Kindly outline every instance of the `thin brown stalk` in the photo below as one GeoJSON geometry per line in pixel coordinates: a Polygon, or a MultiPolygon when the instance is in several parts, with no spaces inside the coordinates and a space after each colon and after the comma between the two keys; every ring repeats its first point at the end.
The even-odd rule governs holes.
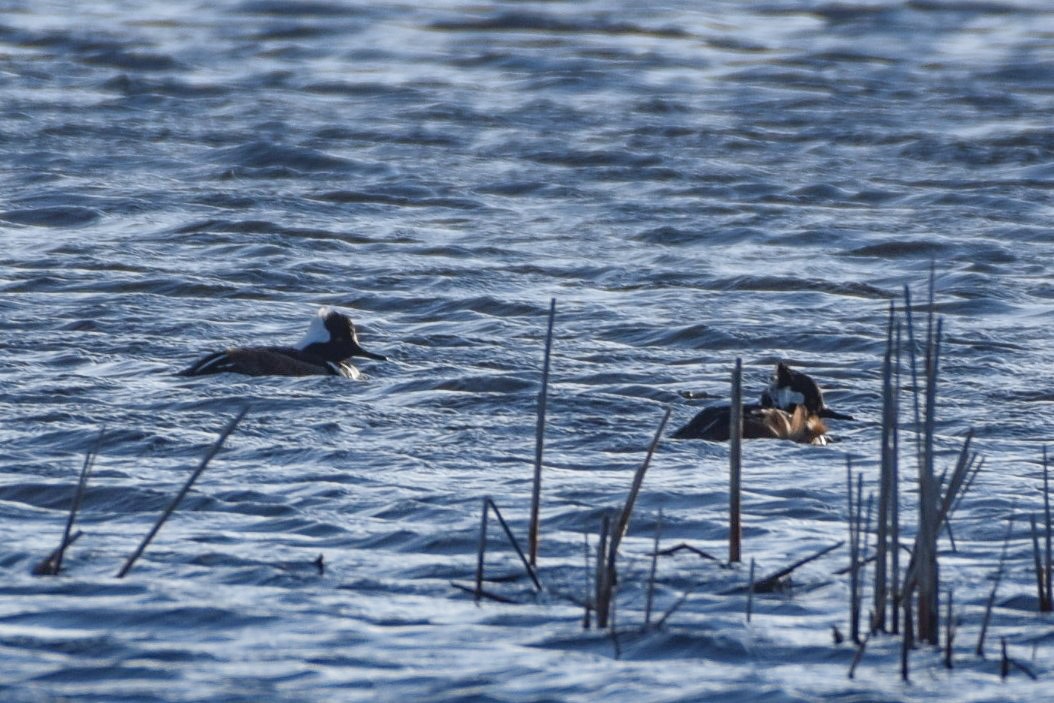
{"type": "Polygon", "coordinates": [[[484,497],[482,503],[480,531],[477,559],[477,565],[475,577],[475,600],[478,606],[483,591],[482,587],[484,571],[484,564],[487,539],[488,505],[490,501],[488,497],[484,497]]]}
{"type": "Polygon", "coordinates": [[[909,592],[902,597],[902,608],[904,625],[901,646],[901,677],[904,682],[909,681],[910,652],[914,645],[912,602],[911,593],[909,592]]]}
{"type": "Polygon", "coordinates": [[[618,517],[615,529],[612,534],[610,551],[612,560],[617,549],[628,528],[629,522],[645,475],[671,413],[671,409],[667,408],[663,418],[650,444],[643,462],[636,472],[625,504],[618,517]]]}
{"type": "MultiPolygon", "coordinates": [[[[846,541],[840,541],[830,546],[826,547],[811,555],[798,560],[787,566],[755,582],[753,590],[757,593],[766,593],[776,590],[783,578],[802,566],[822,557],[844,545],[846,541]]],[[[742,586],[722,593],[727,594],[742,592],[742,586]]]]}
{"type": "Polygon", "coordinates": [[[1014,520],[1013,509],[1012,505],[1010,516],[1008,520],[998,567],[986,605],[975,652],[978,657],[984,658],[984,644],[987,631],[998,588],[1004,572],[1014,520]]]}
{"type": "Polygon", "coordinates": [[[944,658],[945,666],[948,670],[953,668],[953,646],[956,630],[953,614],[953,603],[954,593],[953,589],[949,589],[948,594],[946,617],[945,656],[944,658]]]}
{"type": "Polygon", "coordinates": [[[664,549],[657,553],[661,556],[667,556],[683,550],[693,553],[705,559],[720,562],[720,559],[698,548],[686,543],[682,543],[672,547],[664,549]]]}
{"type": "Polygon", "coordinates": [[[486,500],[497,518],[510,543],[513,547],[521,561],[528,575],[532,581],[536,591],[541,591],[542,587],[535,568],[530,564],[512,531],[508,525],[496,503],[492,499],[488,498],[486,500]]]}
{"type": "Polygon", "coordinates": [[[75,540],[71,535],[72,529],[83,498],[89,476],[100,448],[105,431],[105,426],[100,430],[92,447],[86,454],[74,493],[60,544],[46,559],[37,564],[33,571],[33,575],[56,575],[61,571],[63,558],[66,550],[75,540]]]}
{"type": "Polygon", "coordinates": [[[1045,579],[1045,600],[1049,611],[1054,605],[1054,583],[1052,583],[1052,548],[1052,528],[1049,483],[1047,449],[1044,445],[1043,450],[1043,486],[1045,529],[1045,563],[1044,567],[1045,579]]]}
{"type": "Polygon", "coordinates": [[[550,302],[541,386],[538,397],[538,410],[537,415],[535,456],[528,544],[530,566],[536,566],[538,550],[543,449],[544,449],[544,437],[553,327],[555,315],[556,299],[552,298],[550,302]]]}
{"type": "Polygon", "coordinates": [[[584,546],[584,582],[585,588],[583,624],[583,629],[588,630],[591,628],[591,613],[593,604],[591,590],[595,595],[595,590],[592,586],[592,581],[590,573],[590,551],[588,535],[588,530],[583,530],[584,546]]]}
{"type": "Polygon", "coordinates": [[[1049,612],[1051,608],[1049,603],[1046,600],[1045,573],[1042,564],[1038,534],[1035,515],[1030,513],[1031,534],[1033,545],[1034,567],[1037,585],[1040,612],[1049,612]]]}
{"type": "Polygon", "coordinates": [[[916,343],[914,336],[914,326],[912,315],[911,295],[909,287],[904,285],[906,324],[910,357],[911,380],[913,393],[914,423],[915,429],[917,463],[921,466],[923,462],[922,453],[922,425],[920,409],[920,388],[918,379],[916,343]]]}
{"type": "Polygon", "coordinates": [[[655,528],[653,550],[649,572],[645,611],[644,622],[644,627],[647,628],[650,624],[653,603],[659,546],[663,516],[663,510],[660,508],[655,528]]]}
{"type": "MultiPolygon", "coordinates": [[[[863,639],[859,642],[854,654],[848,674],[848,678],[852,680],[855,676],[855,671],[865,653],[866,647],[873,632],[868,630],[863,639]]],[[[872,620],[875,618],[872,615],[872,620]]]]}
{"type": "Polygon", "coordinates": [[[661,629],[668,619],[686,602],[690,595],[694,592],[694,588],[686,591],[681,596],[664,614],[656,624],[656,629],[661,629]]]}
{"type": "Polygon", "coordinates": [[[482,598],[505,604],[513,604],[518,603],[514,599],[470,586],[451,581],[450,585],[462,591],[473,594],[477,599],[482,598]]]}
{"type": "Polygon", "coordinates": [[[602,519],[600,535],[597,550],[596,575],[595,579],[596,591],[594,600],[598,629],[603,629],[607,627],[612,586],[608,582],[609,572],[607,566],[608,542],[611,526],[610,516],[605,514],[602,519]]]}
{"type": "Polygon", "coordinates": [[[746,608],[746,620],[749,624],[751,620],[753,599],[755,588],[755,569],[756,563],[754,558],[752,556],[750,565],[748,594],[746,608]]]}
{"type": "Polygon", "coordinates": [[[858,535],[859,523],[857,516],[859,512],[859,497],[854,506],[853,493],[853,482],[851,458],[846,455],[848,509],[850,572],[850,638],[855,644],[860,644],[859,629],[859,541],[858,535]]]}
{"type": "Polygon", "coordinates": [[[239,412],[227,425],[207,452],[198,466],[187,480],[182,488],[158,519],[153,527],[117,574],[117,578],[122,578],[126,575],[166,521],[176,509],[211,460],[219,451],[226,439],[234,430],[247,413],[249,408],[245,406],[239,412]]]}
{"type": "Polygon", "coordinates": [[[887,577],[890,507],[892,489],[893,436],[896,420],[894,413],[893,382],[893,355],[895,310],[892,300],[890,304],[886,351],[883,359],[882,376],[883,420],[881,437],[880,472],[877,529],[876,534],[876,554],[872,629],[884,630],[888,595],[888,575],[887,577]]]}
{"type": "Polygon", "coordinates": [[[732,395],[730,413],[730,428],[729,432],[730,444],[730,480],[729,531],[729,563],[737,563],[741,561],[741,551],[742,531],[740,510],[741,506],[741,479],[742,433],[743,420],[741,379],[742,375],[742,360],[737,356],[732,377],[732,395]]]}
{"type": "Polygon", "coordinates": [[[893,415],[895,419],[892,425],[892,441],[890,473],[890,541],[892,546],[891,553],[891,609],[892,631],[896,635],[899,631],[900,548],[899,501],[899,411],[901,384],[901,326],[898,319],[896,329],[895,386],[893,396],[893,415]]]}

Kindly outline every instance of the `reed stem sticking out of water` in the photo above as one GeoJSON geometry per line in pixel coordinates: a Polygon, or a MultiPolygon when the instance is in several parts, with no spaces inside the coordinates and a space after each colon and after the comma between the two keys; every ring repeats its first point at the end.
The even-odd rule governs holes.
{"type": "Polygon", "coordinates": [[[625,504],[617,519],[616,528],[612,534],[611,545],[612,562],[615,550],[619,545],[627,530],[634,506],[650,463],[671,413],[671,409],[667,408],[640,467],[635,472],[633,481],[625,504]]]}
{"type": "Polygon", "coordinates": [[[481,518],[475,580],[475,601],[478,606],[483,592],[482,586],[483,582],[485,555],[487,540],[488,509],[490,498],[484,497],[482,503],[481,518]]]}
{"type": "Polygon", "coordinates": [[[749,579],[748,594],[746,606],[746,622],[751,622],[753,599],[755,588],[755,575],[756,561],[752,556],[751,560],[749,574],[749,579]]]}
{"type": "Polygon", "coordinates": [[[986,605],[983,617],[978,641],[975,652],[978,657],[984,658],[984,643],[998,587],[1003,576],[1014,522],[1014,506],[1011,506],[1011,512],[1007,525],[997,571],[993,580],[993,584],[986,605]]]}
{"type": "MultiPolygon", "coordinates": [[[[846,541],[840,541],[806,557],[802,558],[779,570],[754,582],[753,588],[755,593],[765,593],[772,592],[780,588],[782,579],[800,567],[822,557],[844,545],[846,541]]],[[[722,595],[742,592],[742,587],[739,587],[723,592],[722,595]]]]}
{"type": "Polygon", "coordinates": [[[1037,585],[1039,608],[1039,612],[1049,612],[1051,608],[1049,603],[1046,598],[1045,572],[1043,567],[1035,515],[1030,513],[1031,534],[1033,545],[1034,567],[1037,585]]]}
{"type": "Polygon", "coordinates": [[[1045,580],[1045,600],[1047,607],[1045,612],[1049,612],[1054,605],[1054,584],[1052,580],[1054,568],[1052,561],[1052,523],[1050,502],[1047,448],[1043,446],[1043,486],[1045,529],[1045,566],[1044,570],[1045,580]]]}
{"type": "Polygon", "coordinates": [[[556,299],[552,298],[550,302],[541,386],[537,401],[538,410],[537,415],[535,456],[528,543],[529,559],[531,566],[537,566],[539,533],[542,463],[544,444],[544,435],[552,341],[553,327],[555,317],[556,299]]]}
{"type": "Polygon", "coordinates": [[[535,570],[526,557],[518,542],[496,503],[489,497],[484,497],[481,518],[480,535],[475,587],[475,596],[477,603],[484,594],[482,588],[488,519],[488,511],[493,512],[506,536],[516,552],[527,574],[532,581],[536,592],[543,589],[535,570]]]}
{"type": "Polygon", "coordinates": [[[732,377],[732,390],[729,437],[730,445],[730,491],[729,520],[729,563],[737,563],[741,561],[741,546],[742,534],[740,509],[741,505],[741,469],[743,416],[741,380],[742,376],[742,360],[737,356],[732,377]]]}
{"type": "Polygon", "coordinates": [[[894,420],[891,427],[892,441],[891,461],[889,481],[890,496],[889,501],[891,571],[892,572],[890,600],[891,610],[892,632],[898,635],[900,628],[900,539],[899,506],[899,401],[901,386],[901,326],[898,319],[896,330],[895,381],[892,413],[894,420]]]}
{"type": "Polygon", "coordinates": [[[893,482],[895,455],[893,438],[897,421],[893,382],[894,306],[892,301],[890,305],[886,350],[883,361],[882,378],[883,420],[881,438],[879,494],[876,536],[876,551],[872,630],[885,630],[888,595],[889,538],[893,496],[895,490],[893,482]]]}
{"type": "Polygon", "coordinates": [[[652,557],[649,572],[646,600],[644,622],[644,627],[647,628],[650,624],[653,604],[659,547],[663,517],[663,510],[660,508],[657,519],[655,529],[652,557]]]}
{"type": "MultiPolygon", "coordinates": [[[[923,462],[919,469],[919,530],[914,554],[917,568],[918,612],[918,638],[934,645],[939,644],[939,575],[937,559],[937,535],[939,531],[941,518],[938,507],[938,491],[934,471],[935,450],[934,445],[936,402],[936,388],[938,383],[942,320],[937,320],[935,332],[928,334],[926,353],[927,377],[925,399],[923,449],[923,462]]],[[[932,279],[928,330],[933,330],[932,279]]]]}
{"type": "Polygon", "coordinates": [[[953,669],[953,645],[956,632],[956,628],[953,615],[953,603],[954,593],[953,589],[949,589],[946,610],[946,622],[945,653],[944,662],[947,669],[953,669]]]}
{"type": "Polygon", "coordinates": [[[36,575],[56,575],[61,571],[62,563],[66,549],[81,535],[79,531],[75,536],[71,536],[73,526],[80,507],[90,474],[99,451],[105,432],[105,427],[100,429],[92,448],[86,454],[74,493],[60,545],[44,560],[36,565],[32,573],[36,575]]]}
{"type": "Polygon", "coordinates": [[[644,460],[636,472],[625,504],[619,513],[614,526],[609,535],[603,584],[607,593],[605,598],[597,598],[597,622],[598,628],[606,627],[608,616],[607,610],[611,602],[610,594],[617,581],[617,555],[619,547],[628,527],[634,507],[646,473],[659,441],[672,411],[668,407],[648,449],[644,460]]]}
{"type": "Polygon", "coordinates": [[[596,614],[596,624],[598,629],[607,628],[609,608],[613,585],[608,580],[607,560],[609,536],[611,528],[610,516],[605,513],[602,519],[597,551],[595,579],[595,595],[593,601],[596,614]]]}
{"type": "Polygon", "coordinates": [[[846,455],[847,483],[848,528],[850,568],[850,638],[856,644],[860,644],[859,627],[859,548],[858,530],[859,524],[857,515],[859,511],[859,499],[854,507],[853,492],[853,478],[851,457],[846,455]]]}
{"type": "Polygon", "coordinates": [[[221,433],[202,459],[199,465],[187,480],[182,488],[158,519],[153,527],[117,574],[117,578],[122,578],[126,575],[166,521],[176,509],[211,460],[218,452],[227,438],[234,430],[249,410],[248,406],[244,406],[239,412],[228,424],[221,433]]]}

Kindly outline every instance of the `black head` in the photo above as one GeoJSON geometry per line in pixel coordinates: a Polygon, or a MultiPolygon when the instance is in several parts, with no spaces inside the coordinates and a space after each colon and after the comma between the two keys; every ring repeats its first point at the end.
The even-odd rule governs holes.
{"type": "Polygon", "coordinates": [[[351,319],[346,315],[328,306],[320,309],[316,317],[312,322],[306,335],[297,346],[300,350],[317,355],[332,361],[341,361],[353,356],[359,356],[377,360],[388,360],[385,356],[366,351],[359,344],[355,327],[351,319]]]}
{"type": "Polygon", "coordinates": [[[840,419],[852,419],[852,417],[832,410],[826,406],[821,390],[816,382],[807,374],[790,369],[785,363],[779,361],[771,384],[762,395],[762,406],[775,407],[792,412],[798,405],[802,406],[812,415],[840,419]]]}

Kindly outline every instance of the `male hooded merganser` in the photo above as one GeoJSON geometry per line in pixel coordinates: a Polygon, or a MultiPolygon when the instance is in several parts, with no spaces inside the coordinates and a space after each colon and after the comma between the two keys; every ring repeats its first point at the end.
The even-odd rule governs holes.
{"type": "MultiPolygon", "coordinates": [[[[813,379],[804,373],[793,370],[780,361],[771,384],[762,394],[760,403],[743,405],[743,437],[748,439],[761,438],[785,439],[800,443],[822,445],[828,444],[827,429],[822,418],[849,419],[853,417],[832,410],[824,404],[822,392],[813,379]]],[[[730,407],[726,405],[704,408],[687,424],[674,432],[673,437],[684,439],[704,439],[714,441],[727,441],[730,436],[730,407]]]]}
{"type": "Polygon", "coordinates": [[[224,372],[234,372],[253,376],[268,375],[302,376],[311,375],[337,375],[358,379],[359,371],[346,360],[354,355],[382,361],[387,360],[385,356],[366,351],[359,345],[355,328],[350,318],[328,306],[319,309],[303,339],[294,347],[255,347],[233,348],[210,354],[177,374],[184,376],[196,376],[224,372]]]}

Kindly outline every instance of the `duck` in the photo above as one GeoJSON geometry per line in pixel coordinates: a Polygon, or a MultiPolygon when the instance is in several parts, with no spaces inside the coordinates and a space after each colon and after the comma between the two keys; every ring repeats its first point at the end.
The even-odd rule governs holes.
{"type": "MultiPolygon", "coordinates": [[[[772,381],[757,403],[744,404],[742,437],[746,439],[771,438],[821,446],[830,442],[824,418],[851,420],[853,416],[833,410],[825,404],[820,386],[807,374],[793,369],[783,362],[778,362],[772,381]]],[[[713,441],[728,441],[731,433],[730,405],[705,407],[685,425],[674,432],[672,437],[680,439],[703,439],[713,441]]]]}
{"type": "Polygon", "coordinates": [[[226,372],[238,373],[253,376],[275,375],[288,376],[335,375],[353,379],[359,378],[360,372],[347,360],[356,356],[386,362],[387,356],[367,351],[359,344],[356,329],[350,317],[329,306],[322,306],[312,320],[305,336],[293,347],[273,346],[236,347],[208,354],[190,366],[178,372],[178,376],[200,376],[226,372]]]}

